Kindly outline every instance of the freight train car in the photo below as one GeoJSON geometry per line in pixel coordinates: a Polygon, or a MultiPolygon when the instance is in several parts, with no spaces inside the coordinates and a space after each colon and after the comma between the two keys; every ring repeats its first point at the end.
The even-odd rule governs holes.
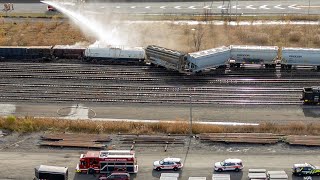
{"type": "Polygon", "coordinates": [[[84,53],[86,49],[85,47],[72,46],[60,45],[55,45],[52,49],[52,56],[56,59],[82,59],[84,57],[84,53]]]}
{"type": "Polygon", "coordinates": [[[230,62],[230,66],[233,67],[233,66],[240,67],[242,63],[243,64],[264,64],[266,68],[275,68],[277,63],[278,55],[279,48],[276,46],[248,46],[234,45],[230,45],[231,53],[230,62]]]}
{"type": "Polygon", "coordinates": [[[12,59],[23,60],[46,60],[51,58],[51,52],[52,46],[0,46],[0,58],[3,59],[14,60],[12,59]]]}
{"type": "Polygon", "coordinates": [[[310,87],[304,87],[303,89],[301,101],[302,99],[304,102],[304,104],[319,104],[320,102],[320,98],[319,100],[320,94],[320,86],[314,86],[310,87]]]}
{"type": "Polygon", "coordinates": [[[187,65],[187,58],[186,54],[182,52],[169,49],[166,48],[153,45],[149,45],[146,49],[146,60],[150,63],[159,66],[164,67],[168,69],[177,71],[181,72],[185,72],[188,67],[186,67],[187,65]]]}
{"type": "Polygon", "coordinates": [[[88,60],[89,60],[112,63],[119,64],[125,64],[142,62],[145,58],[145,52],[143,48],[139,47],[89,47],[85,49],[84,57],[88,60]]]}
{"type": "Polygon", "coordinates": [[[216,48],[197,52],[192,53],[188,53],[187,58],[188,65],[190,72],[198,72],[211,68],[225,68],[228,60],[229,60],[230,56],[230,48],[228,47],[223,46],[223,47],[216,48]]]}
{"type": "Polygon", "coordinates": [[[291,69],[293,65],[294,66],[300,66],[298,65],[307,66],[313,66],[317,67],[318,70],[320,70],[320,49],[308,48],[296,48],[284,47],[283,46],[281,55],[282,53],[281,65],[282,69],[291,69]]]}

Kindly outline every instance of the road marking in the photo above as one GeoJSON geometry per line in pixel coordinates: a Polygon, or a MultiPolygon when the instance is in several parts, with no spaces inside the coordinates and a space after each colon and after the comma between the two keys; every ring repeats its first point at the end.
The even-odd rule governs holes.
{"type": "Polygon", "coordinates": [[[132,9],[136,8],[136,6],[131,6],[132,9]]]}
{"type": "Polygon", "coordinates": [[[228,9],[224,6],[220,6],[216,7],[219,9],[228,9]]]}
{"type": "Polygon", "coordinates": [[[159,8],[163,9],[166,9],[166,6],[162,6],[159,8]]]}
{"type": "Polygon", "coordinates": [[[236,6],[232,6],[233,9],[242,9],[236,6]]]}
{"type": "Polygon", "coordinates": [[[213,9],[208,6],[204,6],[203,9],[213,9]]]}
{"type": "Polygon", "coordinates": [[[195,6],[191,6],[187,8],[192,9],[198,9],[194,7],[195,6]]]}
{"type": "Polygon", "coordinates": [[[252,6],[254,5],[250,5],[245,7],[248,9],[257,9],[253,7],[252,6]]]}
{"type": "Polygon", "coordinates": [[[144,8],[149,9],[150,9],[150,6],[147,6],[144,8]]]}
{"type": "Polygon", "coordinates": [[[264,6],[260,6],[259,9],[271,9],[267,7],[269,5],[262,5],[264,6]]]}
{"type": "Polygon", "coordinates": [[[176,6],[173,8],[177,9],[181,9],[181,6],[176,6]]]}
{"type": "Polygon", "coordinates": [[[276,5],[278,6],[274,6],[274,8],[280,9],[284,9],[286,8],[280,7],[282,5],[276,5]]]}
{"type": "Polygon", "coordinates": [[[119,7],[121,6],[116,6],[117,9],[121,8],[119,7]]]}
{"type": "Polygon", "coordinates": [[[288,6],[288,8],[297,9],[302,9],[294,6],[297,6],[297,4],[293,4],[293,5],[288,6]]]}
{"type": "Polygon", "coordinates": [[[16,112],[16,106],[13,104],[0,104],[0,115],[5,116],[12,114],[16,112]]]}
{"type": "Polygon", "coordinates": [[[88,119],[89,115],[89,109],[85,107],[81,104],[77,104],[77,105],[72,106],[71,111],[66,118],[75,119],[88,119]]]}
{"type": "Polygon", "coordinates": [[[302,8],[310,8],[308,7],[313,8],[320,8],[320,6],[297,6],[295,7],[302,8]]]}

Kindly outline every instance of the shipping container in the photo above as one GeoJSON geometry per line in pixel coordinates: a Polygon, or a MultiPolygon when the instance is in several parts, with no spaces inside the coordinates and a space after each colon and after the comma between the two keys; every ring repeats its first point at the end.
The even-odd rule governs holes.
{"type": "Polygon", "coordinates": [[[224,47],[220,47],[192,53],[188,53],[187,59],[188,65],[190,72],[197,72],[212,68],[225,68],[228,61],[230,57],[230,48],[228,47],[222,46],[224,47]]]}

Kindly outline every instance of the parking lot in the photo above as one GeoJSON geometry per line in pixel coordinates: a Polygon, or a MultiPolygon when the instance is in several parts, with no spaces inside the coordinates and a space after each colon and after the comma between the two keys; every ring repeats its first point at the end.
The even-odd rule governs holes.
{"type": "MultiPolygon", "coordinates": [[[[151,146],[143,146],[135,148],[139,169],[137,175],[132,179],[145,180],[143,179],[154,180],[159,179],[161,172],[175,172],[173,171],[162,171],[158,172],[153,170],[153,161],[168,157],[176,157],[181,158],[184,165],[183,169],[179,171],[181,179],[184,180],[192,176],[203,176],[210,180],[213,173],[218,173],[213,171],[213,164],[218,161],[221,161],[228,158],[238,158],[242,159],[244,167],[243,171],[237,172],[228,172],[231,176],[231,180],[244,180],[248,178],[248,169],[255,168],[255,169],[280,170],[285,170],[290,179],[304,179],[291,176],[291,169],[293,164],[308,162],[315,165],[320,165],[319,160],[320,156],[319,152],[320,148],[312,147],[289,146],[285,144],[269,145],[222,144],[224,143],[207,144],[198,143],[192,139],[190,146],[186,145],[182,146],[169,146],[167,151],[165,152],[163,147],[151,146]]],[[[0,147],[0,165],[1,169],[0,174],[0,179],[32,179],[34,175],[34,168],[40,164],[58,166],[65,166],[69,167],[69,179],[90,180],[98,179],[98,175],[75,174],[75,169],[81,153],[86,153],[88,149],[62,148],[45,148],[37,146],[41,133],[36,134],[22,135],[13,134],[6,137],[2,137],[0,147]]],[[[115,141],[112,142],[114,149],[128,149],[128,147],[123,147],[115,141]]],[[[320,179],[317,176],[312,179],[320,179]]]]}

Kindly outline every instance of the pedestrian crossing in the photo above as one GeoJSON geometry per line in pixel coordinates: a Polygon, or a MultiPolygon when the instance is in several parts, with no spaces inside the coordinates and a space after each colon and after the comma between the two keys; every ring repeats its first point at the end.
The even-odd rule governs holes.
{"type": "Polygon", "coordinates": [[[128,8],[135,9],[142,9],[140,8],[147,9],[172,9],[183,10],[190,9],[188,10],[207,9],[238,9],[257,10],[261,9],[262,10],[268,10],[272,9],[277,10],[294,9],[296,10],[301,9],[301,6],[296,5],[298,4],[287,5],[283,5],[279,4],[280,5],[244,5],[238,5],[228,6],[224,5],[216,6],[207,6],[209,5],[203,6],[129,6],[131,7],[125,6],[114,6],[114,8],[119,9],[124,9],[128,8]]]}

